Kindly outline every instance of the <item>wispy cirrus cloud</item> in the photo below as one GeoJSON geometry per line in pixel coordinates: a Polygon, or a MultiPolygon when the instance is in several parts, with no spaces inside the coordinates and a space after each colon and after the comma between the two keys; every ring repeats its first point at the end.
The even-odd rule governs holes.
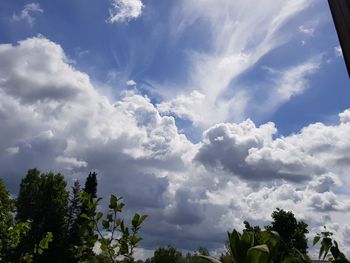
{"type": "MultiPolygon", "coordinates": [[[[254,104],[254,98],[247,87],[242,87],[239,82],[239,78],[246,72],[256,66],[259,60],[277,47],[289,41],[292,37],[288,30],[282,31],[285,25],[292,21],[294,17],[311,5],[312,1],[301,0],[293,1],[262,1],[258,3],[254,1],[213,1],[209,0],[203,1],[182,1],[180,6],[175,12],[174,17],[178,17],[178,20],[174,19],[174,26],[176,34],[180,37],[187,29],[194,25],[201,26],[207,28],[206,40],[210,43],[209,47],[202,51],[189,50],[190,70],[188,88],[180,91],[177,99],[171,98],[169,103],[166,102],[160,107],[177,114],[178,110],[186,107],[180,107],[178,103],[171,103],[175,101],[183,101],[182,97],[191,97],[190,93],[196,90],[205,97],[201,104],[196,103],[187,116],[196,116],[195,112],[206,112],[206,116],[198,120],[190,119],[200,126],[207,127],[217,122],[228,120],[241,121],[247,117],[247,103],[254,104]],[[168,105],[175,105],[171,110],[168,105]]],[[[260,92],[275,92],[271,88],[260,92]]],[[[310,59],[305,57],[305,61],[310,59]]],[[[182,112],[178,113],[183,116],[182,112]]]]}
{"type": "Polygon", "coordinates": [[[108,19],[106,20],[110,23],[119,23],[128,22],[132,20],[136,19],[140,16],[141,16],[143,8],[145,7],[141,0],[112,0],[111,2],[110,15],[108,19]]]}
{"type": "Polygon", "coordinates": [[[35,17],[32,15],[35,13],[43,13],[44,11],[40,6],[40,4],[38,3],[29,3],[31,4],[26,4],[23,9],[19,14],[13,14],[12,19],[15,21],[23,21],[27,22],[30,26],[33,26],[35,22],[35,17]]]}

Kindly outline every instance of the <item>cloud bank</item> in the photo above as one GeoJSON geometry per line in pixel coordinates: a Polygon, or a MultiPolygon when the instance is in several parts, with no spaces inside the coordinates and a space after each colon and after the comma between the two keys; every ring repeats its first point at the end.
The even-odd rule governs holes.
{"type": "MultiPolygon", "coordinates": [[[[43,37],[25,39],[15,44],[0,44],[0,51],[0,172],[13,191],[28,168],[37,167],[44,171],[54,170],[64,173],[70,181],[77,178],[83,180],[90,170],[98,171],[99,179],[99,194],[105,197],[113,192],[124,197],[129,210],[150,214],[143,233],[145,237],[144,248],[170,244],[186,249],[196,249],[202,245],[215,250],[223,247],[226,230],[242,227],[243,220],[248,220],[255,224],[266,224],[273,209],[277,207],[293,210],[298,217],[310,224],[310,232],[317,232],[322,225],[336,223],[332,217],[336,214],[339,222],[347,217],[350,206],[348,193],[343,190],[349,188],[350,156],[350,109],[339,114],[339,121],[331,126],[321,123],[310,124],[295,134],[279,136],[277,127],[271,122],[258,126],[249,119],[239,122],[219,122],[204,131],[202,140],[198,143],[191,142],[179,130],[173,117],[160,114],[159,107],[152,104],[150,99],[133,91],[124,91],[119,100],[106,94],[90,80],[89,76],[72,65],[61,46],[43,37]]],[[[192,116],[190,104],[174,102],[168,107],[176,107],[185,115],[192,116]]],[[[340,235],[350,230],[348,224],[340,224],[338,228],[341,241],[348,242],[340,235]]],[[[203,98],[200,92],[193,92],[190,98],[194,105],[203,98]]]]}

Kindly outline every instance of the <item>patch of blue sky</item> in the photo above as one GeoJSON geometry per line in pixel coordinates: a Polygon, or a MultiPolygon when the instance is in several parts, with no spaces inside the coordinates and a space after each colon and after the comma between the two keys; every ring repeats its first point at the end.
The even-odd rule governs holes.
{"type": "MultiPolygon", "coordinates": [[[[185,90],[190,81],[191,71],[190,52],[211,53],[213,36],[208,24],[204,19],[188,25],[179,33],[176,28],[176,12],[171,12],[175,5],[174,1],[162,1],[155,3],[151,1],[144,1],[145,8],[141,18],[128,23],[112,24],[106,23],[110,1],[89,1],[88,5],[85,0],[69,1],[36,1],[45,12],[35,15],[35,25],[31,27],[23,23],[11,21],[12,14],[20,12],[28,1],[15,1],[5,0],[0,3],[0,13],[1,17],[0,32],[3,43],[15,43],[20,40],[40,34],[61,45],[68,57],[75,61],[75,66],[81,70],[87,72],[93,80],[111,85],[117,92],[125,89],[125,82],[131,78],[141,85],[136,86],[140,93],[148,96],[154,104],[161,103],[163,93],[176,94],[176,89],[185,90]]],[[[252,103],[245,114],[259,124],[268,121],[274,121],[282,134],[292,133],[309,123],[326,120],[347,107],[349,94],[348,81],[343,60],[334,56],[334,47],[339,45],[329,11],[326,3],[315,3],[313,7],[303,12],[282,28],[282,35],[289,36],[291,41],[273,50],[261,58],[254,66],[231,83],[231,88],[222,95],[230,97],[237,87],[244,87],[251,95],[255,104],[263,103],[268,97],[266,92],[273,84],[273,74],[269,73],[269,69],[280,71],[318,55],[322,56],[322,62],[316,73],[309,77],[309,87],[301,94],[294,97],[269,114],[261,114],[252,103]],[[318,21],[312,36],[299,31],[298,27],[310,21],[318,21]]],[[[190,121],[176,118],[180,129],[184,129],[189,137],[193,129],[190,121]]]]}

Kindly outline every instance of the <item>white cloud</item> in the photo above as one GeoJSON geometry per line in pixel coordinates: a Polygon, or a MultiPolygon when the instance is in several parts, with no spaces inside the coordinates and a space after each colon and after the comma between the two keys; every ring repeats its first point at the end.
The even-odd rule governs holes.
{"type": "MultiPolygon", "coordinates": [[[[312,124],[302,129],[299,133],[284,137],[273,139],[273,136],[277,131],[273,123],[266,124],[256,127],[252,121],[248,120],[244,122],[237,124],[224,123],[216,125],[206,131],[204,135],[204,140],[199,149],[195,159],[207,167],[217,169],[222,169],[228,171],[234,175],[251,180],[260,181],[266,181],[266,179],[283,178],[293,181],[300,181],[323,175],[327,173],[342,174],[350,169],[349,157],[348,153],[350,150],[350,142],[347,135],[350,131],[350,124],[344,121],[344,116],[338,126],[327,126],[320,123],[312,124]]],[[[335,180],[330,176],[326,177],[328,186],[335,180]]],[[[348,112],[346,111],[339,116],[343,116],[348,112]]]]}
{"type": "MultiPolygon", "coordinates": [[[[193,144],[179,132],[173,117],[163,116],[147,97],[127,91],[117,100],[106,95],[90,81],[89,76],[72,66],[60,46],[45,38],[33,38],[21,41],[16,45],[0,44],[0,141],[0,172],[7,181],[17,185],[27,169],[37,167],[44,171],[54,170],[64,173],[67,178],[84,178],[90,170],[97,171],[99,178],[99,195],[104,196],[113,193],[123,196],[129,209],[150,215],[144,228],[144,245],[146,249],[169,244],[175,245],[181,248],[194,249],[204,245],[211,249],[222,248],[226,237],[225,232],[234,228],[241,228],[243,220],[248,220],[255,224],[267,225],[271,212],[277,207],[293,210],[298,217],[310,223],[310,232],[329,222],[335,213],[340,213],[338,223],[348,216],[348,193],[340,195],[338,191],[349,187],[350,181],[347,176],[350,171],[350,124],[347,110],[340,114],[341,123],[331,126],[319,123],[307,126],[298,133],[283,137],[277,137],[277,129],[272,122],[257,126],[250,120],[239,123],[220,123],[208,128],[201,143],[193,144]]],[[[186,98],[172,101],[169,107],[181,112],[180,104],[190,108],[203,98],[199,91],[186,98]]]]}
{"type": "Polygon", "coordinates": [[[63,165],[67,167],[68,168],[65,168],[70,170],[74,168],[78,168],[87,167],[88,165],[88,163],[84,161],[78,160],[76,158],[72,157],[69,157],[59,156],[55,158],[55,160],[56,162],[63,165]]]}
{"type": "Polygon", "coordinates": [[[108,22],[111,23],[120,23],[127,22],[131,20],[136,19],[140,16],[141,16],[144,6],[141,0],[112,0],[111,3],[112,6],[109,11],[110,13],[110,17],[108,18],[108,22]]]}
{"type": "Polygon", "coordinates": [[[33,26],[35,21],[35,19],[32,14],[35,13],[41,13],[45,12],[40,8],[40,4],[38,3],[31,3],[25,5],[23,10],[19,13],[21,14],[13,14],[12,19],[15,21],[25,21],[31,26],[33,26]]]}
{"type": "Polygon", "coordinates": [[[203,116],[203,114],[200,110],[206,100],[205,95],[194,89],[189,95],[190,96],[181,95],[175,98],[168,101],[163,102],[157,105],[158,110],[163,113],[167,114],[171,113],[175,113],[178,117],[191,120],[195,125],[202,122],[207,116],[203,116]]]}
{"type": "Polygon", "coordinates": [[[299,25],[299,31],[307,35],[312,36],[314,35],[315,29],[314,27],[305,25],[301,25],[300,27],[299,25]]]}
{"type": "MultiPolygon", "coordinates": [[[[21,41],[16,45],[0,44],[0,101],[0,115],[1,129],[0,144],[2,149],[18,149],[17,153],[11,157],[8,152],[2,151],[0,158],[2,164],[7,163],[6,168],[16,173],[32,167],[63,170],[70,174],[84,170],[96,169],[111,177],[111,186],[115,184],[112,179],[115,174],[115,166],[124,171],[118,178],[127,182],[127,177],[133,175],[134,180],[140,184],[140,197],[144,193],[143,201],[150,205],[154,200],[148,192],[163,192],[167,186],[167,180],[155,177],[160,171],[182,169],[183,162],[181,156],[191,145],[184,135],[179,133],[172,117],[162,117],[148,99],[133,92],[126,92],[119,101],[112,100],[91,84],[88,75],[75,69],[68,61],[61,47],[45,38],[39,37],[21,41]],[[144,187],[143,179],[154,183],[144,187]]],[[[133,191],[130,187],[121,187],[122,191],[129,191],[129,197],[133,191]]]]}
{"type": "Polygon", "coordinates": [[[319,59],[312,59],[307,62],[288,69],[281,73],[280,77],[279,77],[276,82],[278,101],[283,102],[290,100],[294,96],[301,94],[308,86],[307,77],[316,72],[320,65],[319,59]]]}
{"type": "Polygon", "coordinates": [[[336,57],[342,57],[343,55],[342,50],[340,46],[336,46],[335,48],[334,46],[334,52],[336,57]]]}
{"type": "Polygon", "coordinates": [[[346,109],[345,111],[339,114],[340,120],[343,123],[350,123],[350,109],[346,109]]]}
{"type": "Polygon", "coordinates": [[[55,101],[60,100],[71,99],[80,94],[84,90],[92,92],[92,87],[89,81],[89,76],[73,69],[71,65],[67,64],[68,61],[61,47],[45,38],[40,37],[26,40],[27,41],[20,41],[18,46],[2,45],[0,49],[0,54],[2,59],[0,76],[0,82],[3,91],[10,95],[14,96],[24,102],[29,102],[49,100],[55,101]],[[21,61],[12,58],[21,57],[21,61]],[[44,49],[46,53],[41,50],[44,49]]]}
{"type": "Polygon", "coordinates": [[[19,151],[19,147],[10,147],[6,149],[7,153],[10,155],[14,155],[18,153],[19,151]]]}
{"type": "Polygon", "coordinates": [[[128,80],[126,83],[127,86],[136,86],[137,83],[133,80],[128,80]]]}
{"type": "MultiPolygon", "coordinates": [[[[243,121],[247,116],[248,109],[247,105],[256,104],[254,93],[250,91],[250,87],[241,87],[237,80],[248,70],[252,69],[262,57],[279,46],[287,42],[293,37],[290,30],[284,28],[295,16],[308,7],[313,1],[300,0],[296,1],[257,1],[236,1],[224,0],[218,1],[208,0],[202,1],[184,0],[178,8],[174,10],[172,29],[178,37],[189,28],[193,26],[203,27],[207,29],[206,39],[209,44],[207,49],[195,50],[187,50],[191,64],[189,68],[189,81],[186,85],[187,89],[183,90],[174,98],[166,98],[163,104],[168,107],[173,105],[175,114],[179,109],[186,110],[186,115],[182,111],[180,115],[188,117],[196,116],[200,112],[205,112],[206,117],[194,120],[197,125],[207,128],[218,122],[229,121],[243,121]],[[197,103],[192,109],[187,106],[188,100],[182,99],[190,96],[193,91],[201,93],[205,98],[205,103],[197,103]]],[[[265,85],[264,89],[258,91],[265,94],[275,93],[275,89],[265,85]]],[[[269,101],[262,102],[268,105],[269,101]]],[[[264,85],[259,83],[260,87],[264,85]]]]}

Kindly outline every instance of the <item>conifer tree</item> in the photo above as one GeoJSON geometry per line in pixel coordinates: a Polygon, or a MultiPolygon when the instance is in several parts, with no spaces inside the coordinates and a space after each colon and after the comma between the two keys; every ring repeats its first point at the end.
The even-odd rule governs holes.
{"type": "MultiPolygon", "coordinates": [[[[96,213],[95,208],[92,209],[86,206],[87,205],[82,201],[80,208],[80,214],[77,220],[77,224],[76,228],[79,229],[79,237],[80,243],[84,248],[80,253],[82,254],[80,256],[83,260],[90,261],[94,256],[92,249],[95,243],[87,242],[88,241],[94,240],[93,236],[95,235],[94,228],[89,225],[87,220],[80,216],[84,214],[88,217],[93,217],[96,213]]],[[[88,194],[91,202],[97,197],[97,174],[94,172],[90,172],[87,178],[86,177],[85,185],[83,189],[84,193],[88,194]]]]}
{"type": "Polygon", "coordinates": [[[92,197],[90,198],[96,198],[97,196],[97,174],[94,172],[90,172],[86,180],[84,189],[82,189],[92,197]]]}
{"type": "Polygon", "coordinates": [[[68,235],[67,238],[67,242],[70,248],[69,262],[76,262],[75,255],[75,247],[80,246],[82,242],[81,239],[81,222],[80,218],[82,206],[82,201],[80,197],[81,189],[80,184],[78,180],[76,180],[71,188],[71,192],[69,200],[69,206],[67,220],[67,231],[68,235]]]}

